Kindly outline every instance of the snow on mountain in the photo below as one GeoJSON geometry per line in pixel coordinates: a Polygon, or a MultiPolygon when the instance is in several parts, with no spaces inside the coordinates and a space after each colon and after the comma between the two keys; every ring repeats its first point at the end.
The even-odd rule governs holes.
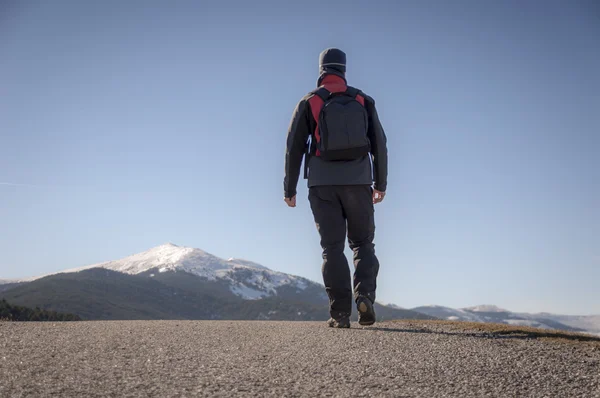
{"type": "Polygon", "coordinates": [[[442,319],[458,321],[462,321],[492,323],[501,323],[519,326],[528,326],[549,329],[576,330],[583,330],[590,333],[600,334],[600,315],[582,316],[557,315],[545,313],[536,314],[520,313],[516,313],[491,305],[482,305],[459,309],[433,305],[414,308],[412,310],[442,319]]]}
{"type": "Polygon", "coordinates": [[[472,312],[491,312],[489,313],[496,312],[508,312],[510,311],[506,310],[494,305],[481,305],[477,306],[464,308],[462,309],[464,310],[472,312]]]}
{"type": "Polygon", "coordinates": [[[406,308],[397,305],[393,303],[388,303],[377,301],[380,305],[382,305],[386,306],[390,308],[397,309],[404,309],[406,308]]]}
{"type": "Polygon", "coordinates": [[[15,281],[3,279],[0,279],[0,285],[12,283],[15,281]]]}
{"type": "Polygon", "coordinates": [[[268,270],[268,268],[264,266],[257,263],[246,260],[240,259],[230,258],[226,261],[240,265],[244,265],[253,268],[261,269],[265,269],[268,270]]]}
{"type": "Polygon", "coordinates": [[[600,334],[600,315],[561,315],[545,313],[532,314],[522,313],[517,313],[518,316],[528,319],[546,319],[566,325],[575,328],[582,329],[595,334],[600,334]]]}
{"type": "Polygon", "coordinates": [[[513,326],[523,326],[539,328],[547,328],[547,326],[539,322],[534,320],[520,319],[508,319],[507,318],[506,323],[513,326]]]}
{"type": "Polygon", "coordinates": [[[484,318],[475,313],[472,313],[466,310],[462,309],[455,309],[448,307],[433,305],[426,305],[428,306],[423,306],[411,309],[412,310],[442,319],[455,320],[467,321],[476,322],[484,322],[484,318]]]}
{"type": "Polygon", "coordinates": [[[277,288],[284,286],[290,286],[298,290],[303,290],[314,283],[304,278],[271,270],[261,265],[246,260],[234,259],[225,260],[198,249],[178,246],[171,243],[167,243],[144,252],[132,255],[119,260],[106,262],[63,271],[60,273],[70,273],[95,268],[102,268],[133,275],[155,270],[160,273],[184,271],[213,281],[224,281],[228,283],[232,292],[245,299],[257,299],[277,294],[277,288]]]}

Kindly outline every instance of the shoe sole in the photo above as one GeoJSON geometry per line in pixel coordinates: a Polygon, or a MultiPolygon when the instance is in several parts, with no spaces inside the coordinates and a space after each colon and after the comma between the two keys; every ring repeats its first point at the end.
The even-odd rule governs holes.
{"type": "Polygon", "coordinates": [[[346,324],[342,324],[338,322],[334,323],[327,322],[328,327],[333,328],[350,328],[350,322],[349,322],[346,324]]]}
{"type": "Polygon", "coordinates": [[[359,320],[359,324],[363,326],[369,326],[374,324],[375,322],[374,316],[373,312],[369,312],[369,309],[366,303],[364,301],[359,304],[358,309],[358,310],[361,314],[361,319],[359,320]]]}

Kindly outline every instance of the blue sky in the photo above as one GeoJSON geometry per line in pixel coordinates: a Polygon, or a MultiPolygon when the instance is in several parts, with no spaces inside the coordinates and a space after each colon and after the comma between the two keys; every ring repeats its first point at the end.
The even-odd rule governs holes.
{"type": "Polygon", "coordinates": [[[456,1],[290,2],[116,1],[90,2],[0,1],[0,278],[26,277],[123,257],[166,242],[201,248],[218,256],[247,258],[275,269],[321,281],[319,240],[306,198],[305,181],[299,181],[299,208],[289,210],[281,199],[286,128],[296,102],[316,85],[319,51],[336,45],[348,54],[348,81],[374,97],[388,138],[390,161],[388,196],[377,208],[376,248],[381,264],[378,298],[407,307],[433,303],[457,307],[491,303],[516,311],[580,313],[600,313],[600,7],[596,1],[456,1]]]}

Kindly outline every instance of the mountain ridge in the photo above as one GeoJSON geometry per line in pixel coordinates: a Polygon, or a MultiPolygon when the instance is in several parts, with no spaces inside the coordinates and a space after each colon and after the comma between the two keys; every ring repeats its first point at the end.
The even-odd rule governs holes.
{"type": "Polygon", "coordinates": [[[555,329],[569,331],[586,332],[596,334],[600,334],[600,315],[591,315],[587,316],[573,315],[565,315],[545,313],[534,314],[513,312],[493,305],[483,305],[456,309],[454,308],[437,305],[429,305],[411,308],[410,310],[426,314],[441,319],[460,321],[491,323],[501,323],[518,326],[528,326],[549,329],[555,329]]]}

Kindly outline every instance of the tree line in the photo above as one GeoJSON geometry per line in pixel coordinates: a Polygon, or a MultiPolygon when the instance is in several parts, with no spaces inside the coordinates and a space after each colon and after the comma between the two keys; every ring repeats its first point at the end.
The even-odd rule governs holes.
{"type": "Polygon", "coordinates": [[[61,313],[55,311],[43,310],[38,307],[32,309],[27,307],[11,305],[4,298],[0,302],[0,320],[15,321],[79,321],[82,319],[78,316],[73,314],[61,313]]]}

